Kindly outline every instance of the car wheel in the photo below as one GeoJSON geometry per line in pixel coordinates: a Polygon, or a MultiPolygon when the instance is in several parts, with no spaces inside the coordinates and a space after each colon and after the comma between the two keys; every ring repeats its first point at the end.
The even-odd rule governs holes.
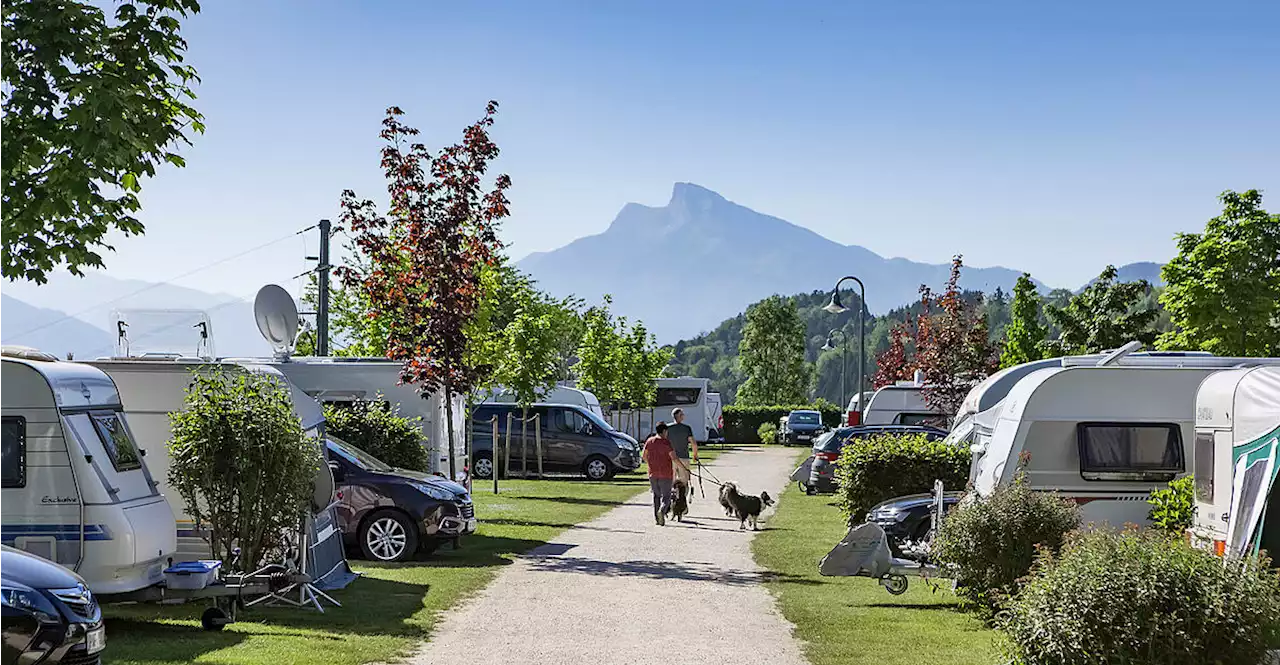
{"type": "Polygon", "coordinates": [[[612,476],[614,472],[612,465],[608,460],[601,456],[592,456],[586,460],[583,466],[583,471],[587,478],[594,481],[598,481],[605,480],[612,476]]]}
{"type": "Polygon", "coordinates": [[[407,560],[416,554],[418,546],[418,536],[416,527],[404,514],[391,510],[381,510],[366,519],[360,530],[359,538],[363,554],[367,559],[385,562],[397,562],[407,560]]]}
{"type": "Polygon", "coordinates": [[[475,478],[486,479],[493,478],[494,466],[490,453],[482,452],[475,455],[472,472],[475,478]]]}

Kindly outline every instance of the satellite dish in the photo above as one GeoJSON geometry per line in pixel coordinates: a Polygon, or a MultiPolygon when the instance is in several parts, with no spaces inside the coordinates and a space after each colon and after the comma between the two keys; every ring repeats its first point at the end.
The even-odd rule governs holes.
{"type": "Polygon", "coordinates": [[[292,296],[283,288],[273,283],[260,288],[255,298],[254,310],[257,326],[264,339],[270,344],[277,355],[287,355],[292,350],[299,328],[299,315],[292,296]]]}
{"type": "Polygon", "coordinates": [[[311,500],[311,507],[313,515],[319,515],[327,511],[335,498],[336,484],[331,471],[327,464],[321,464],[313,481],[313,494],[311,500]]]}

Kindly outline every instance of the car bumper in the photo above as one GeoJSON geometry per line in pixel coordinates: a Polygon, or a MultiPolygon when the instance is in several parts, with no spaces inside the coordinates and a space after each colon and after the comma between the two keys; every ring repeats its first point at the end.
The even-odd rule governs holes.
{"type": "Polygon", "coordinates": [[[620,450],[611,461],[619,470],[626,471],[633,471],[639,468],[642,462],[640,454],[638,452],[630,450],[620,450]]]}
{"type": "Polygon", "coordinates": [[[472,534],[478,529],[478,521],[475,516],[474,503],[454,503],[443,505],[436,511],[424,518],[420,524],[420,532],[428,537],[449,539],[472,534]]]}
{"type": "Polygon", "coordinates": [[[813,440],[818,435],[814,432],[787,432],[783,434],[782,439],[785,444],[811,444],[813,440]]]}
{"type": "Polygon", "coordinates": [[[86,641],[89,631],[102,629],[102,622],[90,623],[48,624],[24,620],[6,614],[4,618],[3,645],[6,661],[22,665],[30,665],[38,663],[72,663],[88,665],[98,664],[101,653],[89,654],[86,649],[86,641]],[[7,660],[12,656],[14,660],[7,660]]]}
{"type": "Polygon", "coordinates": [[[815,459],[811,466],[810,473],[808,480],[808,486],[820,492],[833,492],[837,490],[838,486],[835,477],[835,463],[828,461],[815,459]]]}

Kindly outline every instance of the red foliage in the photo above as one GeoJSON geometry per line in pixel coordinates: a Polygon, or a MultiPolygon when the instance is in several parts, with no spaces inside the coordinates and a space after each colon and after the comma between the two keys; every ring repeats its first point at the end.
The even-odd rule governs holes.
{"type": "Polygon", "coordinates": [[[990,342],[986,320],[981,311],[966,304],[958,284],[962,264],[961,255],[953,258],[951,274],[944,291],[936,296],[926,287],[921,287],[922,301],[936,308],[936,313],[925,312],[921,317],[917,332],[916,365],[923,370],[926,386],[923,395],[927,403],[945,413],[954,415],[971,388],[998,368],[998,347],[990,342]]]}
{"type": "Polygon", "coordinates": [[[403,362],[401,378],[425,394],[443,388],[451,395],[471,389],[486,369],[467,365],[465,329],[474,316],[481,300],[480,267],[496,263],[501,245],[497,237],[498,221],[509,215],[507,193],[510,177],[500,174],[487,192],[481,181],[490,162],[500,153],[487,134],[499,105],[489,101],[483,118],[466,128],[461,142],[444,148],[434,155],[422,144],[411,141],[420,131],[399,121],[403,113],[397,106],[388,109],[380,136],[387,143],[381,152],[381,164],[389,183],[390,207],[386,216],[379,215],[372,201],[358,199],[353,191],[343,191],[341,222],[355,234],[355,243],[369,260],[369,269],[363,274],[340,268],[340,277],[361,289],[370,301],[370,314],[391,322],[386,356],[403,362]]]}
{"type": "Polygon", "coordinates": [[[896,325],[891,331],[889,337],[889,347],[876,357],[876,371],[872,379],[872,385],[874,389],[893,384],[897,381],[911,379],[915,368],[914,359],[908,359],[907,344],[913,335],[909,325],[904,322],[896,325]]]}

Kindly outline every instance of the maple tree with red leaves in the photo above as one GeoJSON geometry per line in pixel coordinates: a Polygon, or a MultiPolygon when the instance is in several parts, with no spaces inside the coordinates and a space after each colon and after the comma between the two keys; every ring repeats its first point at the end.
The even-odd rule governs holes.
{"type": "Polygon", "coordinates": [[[963,258],[957,254],[953,259],[950,276],[942,293],[934,295],[925,285],[921,287],[922,303],[928,305],[918,320],[915,365],[924,372],[925,386],[922,395],[929,406],[946,414],[955,414],[971,388],[999,368],[999,348],[989,338],[988,326],[981,309],[966,302],[958,284],[963,258]]]}
{"type": "Polygon", "coordinates": [[[915,368],[914,361],[908,354],[907,343],[914,338],[914,333],[908,323],[902,322],[894,326],[889,335],[889,346],[875,358],[876,370],[872,378],[872,385],[875,390],[888,385],[892,385],[897,381],[911,379],[915,368]]]}
{"type": "MultiPolygon", "coordinates": [[[[508,175],[498,175],[486,191],[483,178],[491,161],[499,155],[499,148],[488,135],[499,105],[491,100],[481,119],[464,129],[462,141],[433,153],[414,139],[420,131],[404,124],[400,107],[388,108],[380,136],[386,143],[381,152],[381,164],[387,178],[391,203],[386,216],[378,214],[375,204],[346,189],[341,196],[341,224],[353,231],[355,244],[368,260],[367,270],[339,269],[339,276],[362,292],[369,304],[367,316],[388,322],[387,357],[402,362],[401,381],[415,386],[423,397],[442,390],[449,405],[457,394],[466,393],[493,370],[476,362],[468,351],[466,332],[484,297],[481,279],[482,269],[498,264],[502,245],[497,236],[498,222],[510,214],[506,191],[511,185],[508,175]]],[[[456,479],[453,409],[447,408],[450,479],[456,479]]]]}

